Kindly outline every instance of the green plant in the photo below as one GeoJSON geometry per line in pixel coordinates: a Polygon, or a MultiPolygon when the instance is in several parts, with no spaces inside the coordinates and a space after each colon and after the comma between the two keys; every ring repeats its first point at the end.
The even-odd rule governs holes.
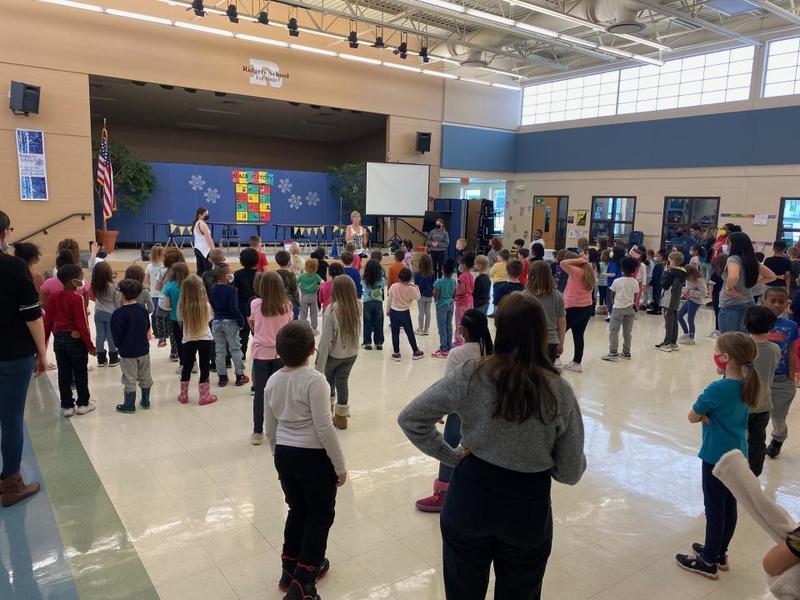
{"type": "Polygon", "coordinates": [[[341,199],[343,205],[350,211],[355,210],[364,214],[366,211],[366,163],[346,163],[338,167],[330,166],[328,171],[331,176],[331,184],[330,189],[333,194],[341,199]]]}
{"type": "MultiPolygon", "coordinates": [[[[131,212],[138,212],[157,188],[158,184],[150,164],[135,157],[124,143],[118,142],[111,142],[109,148],[114,174],[114,186],[117,202],[119,206],[131,212]]],[[[95,157],[99,149],[95,148],[95,157]]]]}

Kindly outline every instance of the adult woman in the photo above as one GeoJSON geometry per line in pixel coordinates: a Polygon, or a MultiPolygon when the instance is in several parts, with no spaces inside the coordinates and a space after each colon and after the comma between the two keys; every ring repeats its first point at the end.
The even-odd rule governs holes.
{"type": "Polygon", "coordinates": [[[729,245],[728,236],[732,233],[741,232],[741,227],[738,226],[731,223],[727,223],[720,229],[716,238],[712,245],[712,262],[715,262],[718,255],[723,254],[728,254],[729,245]]]}
{"type": "Polygon", "coordinates": [[[366,255],[365,251],[368,247],[368,241],[369,231],[361,225],[361,214],[357,211],[351,211],[351,223],[346,227],[345,234],[345,241],[353,243],[359,255],[364,256],[366,255]]]}
{"type": "Polygon", "coordinates": [[[197,273],[199,277],[206,271],[210,269],[211,265],[208,256],[215,246],[210,229],[206,222],[209,218],[209,212],[207,208],[203,207],[198,207],[192,227],[193,233],[193,246],[197,264],[197,273]]]}
{"type": "Polygon", "coordinates": [[[584,433],[580,409],[570,385],[560,377],[547,356],[547,324],[541,305],[532,295],[516,292],[506,297],[495,313],[496,335],[493,355],[464,363],[418,396],[400,415],[398,421],[407,436],[421,451],[455,468],[441,515],[446,597],[450,600],[485,599],[492,561],[496,577],[495,598],[514,600],[540,599],[542,581],[552,544],[551,479],[571,485],[577,483],[587,466],[583,450],[584,433]],[[451,449],[435,428],[441,416],[454,413],[461,418],[462,447],[451,449]]]}
{"type": "Polygon", "coordinates": [[[23,421],[26,398],[31,375],[34,370],[38,376],[47,369],[44,329],[38,293],[34,286],[29,267],[24,261],[7,253],[9,235],[11,231],[10,218],[0,210],[0,280],[3,284],[0,288],[0,327],[7,339],[0,347],[0,435],[2,439],[0,446],[3,467],[0,476],[0,492],[3,506],[10,506],[38,492],[39,483],[25,484],[21,477],[20,468],[23,444],[23,421]]]}
{"type": "Polygon", "coordinates": [[[499,252],[503,249],[503,245],[501,239],[495,236],[490,239],[489,243],[490,249],[487,254],[488,263],[488,267],[491,268],[497,261],[499,252]]]}
{"type": "Polygon", "coordinates": [[[434,272],[437,278],[442,277],[442,266],[446,258],[449,245],[449,235],[444,226],[444,221],[440,218],[435,221],[435,228],[429,232],[426,242],[426,246],[431,256],[433,264],[434,272]]]}
{"type": "Polygon", "coordinates": [[[757,284],[763,284],[776,279],[775,274],[768,268],[758,262],[755,256],[752,243],[748,235],[742,232],[734,232],[727,235],[727,243],[729,256],[722,274],[723,283],[719,301],[720,309],[718,319],[720,333],[740,331],[744,332],[742,324],[745,312],[750,306],[754,305],[752,290],[757,284]]]}
{"type": "Polygon", "coordinates": [[[563,367],[568,371],[582,372],[582,360],[584,349],[584,334],[592,314],[593,306],[593,294],[596,278],[586,253],[578,256],[571,252],[566,252],[560,264],[561,269],[567,273],[568,277],[563,295],[566,312],[566,324],[567,330],[571,330],[574,344],[574,356],[572,361],[563,367]]]}

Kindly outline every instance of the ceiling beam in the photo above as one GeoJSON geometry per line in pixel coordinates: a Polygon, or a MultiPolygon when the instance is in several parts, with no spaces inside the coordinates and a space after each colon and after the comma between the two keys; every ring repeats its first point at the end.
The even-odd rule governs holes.
{"type": "Polygon", "coordinates": [[[755,6],[780,17],[788,21],[796,24],[800,23],[800,16],[792,12],[774,4],[767,0],[747,0],[747,2],[755,6]]]}
{"type": "Polygon", "coordinates": [[[683,20],[699,27],[726,37],[737,40],[750,45],[758,46],[762,45],[756,40],[729,29],[695,17],[687,13],[661,4],[654,0],[636,0],[639,4],[659,13],[683,20]]]}

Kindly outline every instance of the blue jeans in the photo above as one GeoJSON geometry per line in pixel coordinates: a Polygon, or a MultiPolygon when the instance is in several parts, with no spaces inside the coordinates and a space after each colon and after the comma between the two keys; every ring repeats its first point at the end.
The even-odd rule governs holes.
{"type": "Polygon", "coordinates": [[[383,303],[378,301],[368,301],[363,303],[363,318],[364,322],[363,331],[363,344],[370,345],[374,342],[375,345],[383,345],[384,341],[384,320],[383,303]]]}
{"type": "Polygon", "coordinates": [[[729,544],[734,534],[737,522],[737,503],[735,498],[725,485],[713,475],[713,469],[715,465],[702,461],[702,485],[706,518],[706,528],[704,549],[701,558],[708,563],[716,563],[727,553],[729,544]]]}
{"type": "Polygon", "coordinates": [[[229,352],[232,359],[235,373],[237,377],[244,374],[244,366],[242,358],[241,342],[239,337],[240,329],[238,322],[235,320],[214,320],[212,323],[212,331],[214,342],[216,358],[216,367],[218,376],[227,376],[226,362],[226,358],[229,352]]]}
{"type": "Polygon", "coordinates": [[[718,316],[719,330],[720,333],[735,332],[744,332],[743,322],[744,315],[749,306],[726,306],[721,308],[718,316]]]}
{"type": "Polygon", "coordinates": [[[117,348],[115,345],[111,331],[110,325],[112,314],[101,310],[95,310],[94,316],[94,320],[96,328],[96,348],[98,353],[105,351],[106,341],[108,344],[108,351],[111,353],[117,353],[117,348]]]}
{"type": "Polygon", "coordinates": [[[683,304],[680,309],[677,316],[678,322],[684,334],[688,334],[691,339],[694,339],[695,335],[695,318],[700,305],[690,300],[686,300],[683,304]],[[688,316],[688,327],[684,317],[686,316],[688,316]]]}
{"type": "Polygon", "coordinates": [[[19,359],[7,361],[0,361],[0,453],[2,457],[2,477],[6,478],[20,471],[20,466],[23,447],[23,420],[27,393],[33,369],[34,361],[33,356],[19,359]]]}
{"type": "Polygon", "coordinates": [[[454,303],[451,302],[445,305],[436,304],[436,316],[437,326],[440,342],[440,351],[447,352],[452,349],[453,333],[454,303]]]}
{"type": "MultiPolygon", "coordinates": [[[[461,439],[461,420],[458,414],[452,413],[447,416],[443,433],[443,440],[452,448],[457,448],[461,439]]],[[[444,463],[440,463],[438,480],[445,483],[450,483],[454,469],[444,463]]]]}

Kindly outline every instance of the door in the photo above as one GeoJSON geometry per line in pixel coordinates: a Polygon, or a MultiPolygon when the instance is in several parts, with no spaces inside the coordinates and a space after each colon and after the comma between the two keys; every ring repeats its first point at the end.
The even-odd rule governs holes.
{"type": "Polygon", "coordinates": [[[556,248],[559,201],[559,196],[535,196],[533,200],[533,204],[531,228],[531,240],[535,229],[540,229],[543,233],[542,237],[545,242],[545,247],[549,249],[556,248]]]}
{"type": "Polygon", "coordinates": [[[681,231],[686,231],[692,224],[699,224],[704,231],[710,227],[714,227],[717,223],[720,197],[665,197],[662,224],[661,246],[664,247],[669,240],[679,236],[681,231]]]}

